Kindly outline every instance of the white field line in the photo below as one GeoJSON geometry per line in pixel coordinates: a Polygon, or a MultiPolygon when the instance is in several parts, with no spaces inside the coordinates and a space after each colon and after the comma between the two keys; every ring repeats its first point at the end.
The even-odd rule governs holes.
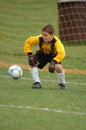
{"type": "MultiPolygon", "coordinates": [[[[85,85],[86,87],[86,85],[85,81],[84,83],[78,82],[80,83],[76,82],[72,81],[74,82],[67,82],[67,84],[72,84],[81,85],[85,85]]],[[[41,81],[48,82],[53,82],[58,83],[56,82],[58,81],[54,80],[49,79],[51,80],[47,79],[41,79],[41,81]]],[[[23,80],[32,80],[34,79],[30,78],[22,77],[23,80]]],[[[7,76],[4,75],[0,76],[2,78],[10,78],[10,76],[7,76]]]]}
{"type": "Polygon", "coordinates": [[[82,115],[86,115],[86,113],[85,112],[81,112],[67,111],[61,110],[50,108],[46,108],[38,107],[28,106],[18,105],[20,106],[12,105],[4,105],[0,104],[0,108],[5,108],[18,109],[30,109],[34,110],[47,111],[59,113],[68,114],[82,115]]]}

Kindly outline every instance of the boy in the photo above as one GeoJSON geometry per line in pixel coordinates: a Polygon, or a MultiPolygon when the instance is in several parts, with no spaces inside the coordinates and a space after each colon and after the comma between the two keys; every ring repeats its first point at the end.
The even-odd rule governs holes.
{"type": "Polygon", "coordinates": [[[49,72],[54,73],[55,70],[56,72],[58,77],[59,83],[59,85],[61,89],[65,89],[66,87],[65,78],[65,74],[62,67],[61,62],[64,58],[65,56],[65,52],[64,47],[59,38],[53,34],[55,33],[53,25],[49,24],[48,24],[44,26],[41,31],[42,31],[42,34],[41,34],[37,36],[32,36],[28,38],[25,42],[24,48],[24,52],[27,53],[28,57],[28,61],[30,66],[30,70],[32,77],[34,81],[33,86],[32,84],[32,88],[41,88],[41,84],[39,76],[38,68],[41,69],[48,63],[50,63],[48,68],[49,72]],[[33,55],[32,47],[33,45],[37,45],[39,46],[39,50],[34,54],[33,55]]]}

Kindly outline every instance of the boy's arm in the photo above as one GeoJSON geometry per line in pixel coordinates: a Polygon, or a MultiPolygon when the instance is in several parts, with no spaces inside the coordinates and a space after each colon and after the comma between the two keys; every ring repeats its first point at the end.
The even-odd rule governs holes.
{"type": "Polygon", "coordinates": [[[39,37],[37,36],[31,36],[33,37],[29,37],[25,42],[24,47],[24,52],[28,54],[29,54],[33,53],[32,46],[35,45],[39,44],[39,37]]]}
{"type": "Polygon", "coordinates": [[[52,59],[54,60],[58,63],[62,61],[64,58],[66,54],[65,55],[65,50],[63,45],[60,40],[58,40],[55,45],[55,46],[57,53],[57,55],[52,59]]]}

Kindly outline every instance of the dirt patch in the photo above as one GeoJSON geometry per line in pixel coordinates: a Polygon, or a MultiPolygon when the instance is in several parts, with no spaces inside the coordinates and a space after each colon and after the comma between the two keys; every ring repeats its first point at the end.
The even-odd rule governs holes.
{"type": "MultiPolygon", "coordinates": [[[[86,74],[86,70],[82,70],[72,69],[65,69],[64,67],[64,70],[65,72],[71,74],[69,73],[74,74],[86,74]]],[[[11,63],[1,62],[0,60],[0,68],[8,68],[12,65],[14,64],[11,63]]],[[[29,69],[29,65],[19,64],[17,64],[23,68],[21,69],[28,70],[29,69]]],[[[48,70],[47,67],[45,67],[41,70],[39,71],[47,71],[48,70]]]]}

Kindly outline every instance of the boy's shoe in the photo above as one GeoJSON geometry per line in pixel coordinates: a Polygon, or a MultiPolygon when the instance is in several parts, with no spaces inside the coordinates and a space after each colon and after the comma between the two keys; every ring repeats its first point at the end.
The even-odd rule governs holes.
{"type": "Polygon", "coordinates": [[[37,88],[37,89],[41,88],[41,84],[39,82],[35,82],[34,84],[33,82],[32,88],[37,88]]]}
{"type": "Polygon", "coordinates": [[[66,89],[66,85],[61,83],[59,84],[60,88],[60,89],[64,89],[65,90],[66,89]]]}

